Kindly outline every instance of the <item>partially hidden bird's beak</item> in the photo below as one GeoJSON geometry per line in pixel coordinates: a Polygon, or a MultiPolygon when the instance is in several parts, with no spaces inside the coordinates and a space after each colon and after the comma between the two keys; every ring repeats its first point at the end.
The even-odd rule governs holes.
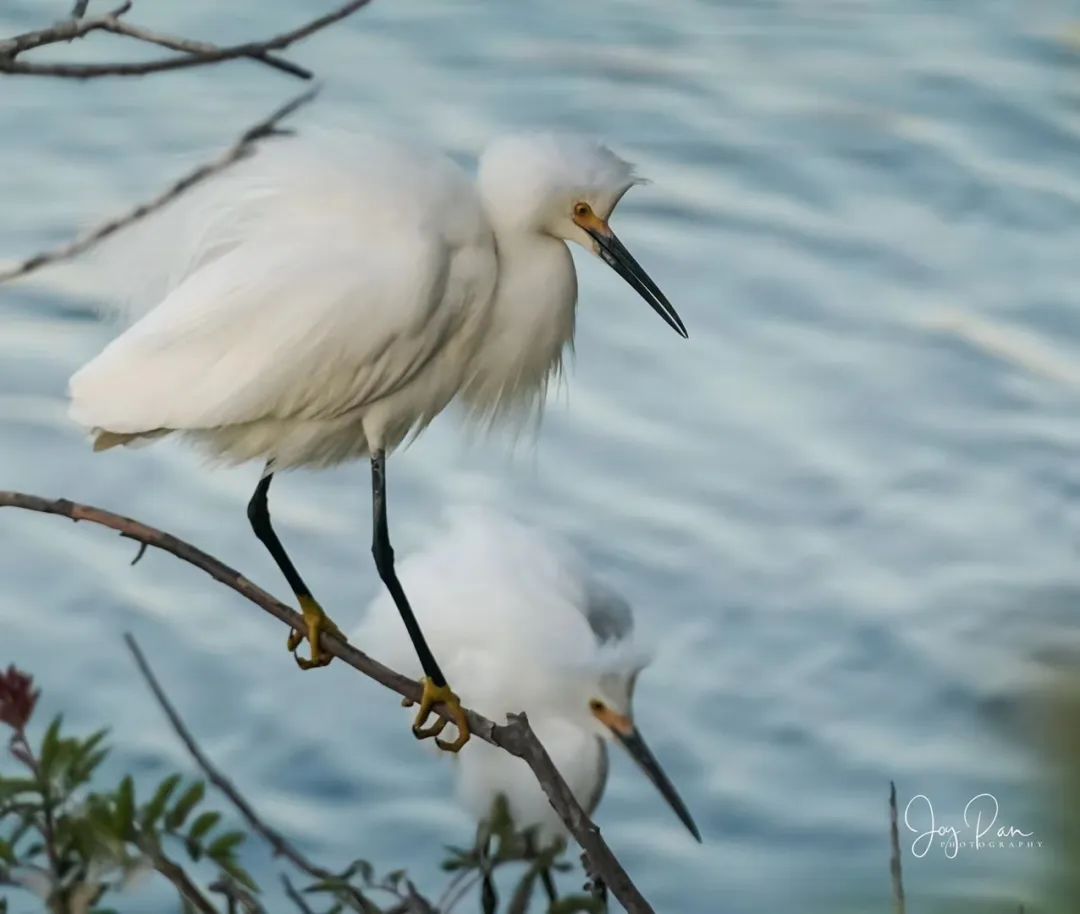
{"type": "Polygon", "coordinates": [[[607,726],[658,790],[681,821],[699,843],[702,839],[699,831],[682,799],[645,742],[637,728],[628,717],[606,709],[604,713],[596,715],[607,726]]]}
{"type": "Polygon", "coordinates": [[[574,220],[594,239],[594,249],[596,254],[634,288],[662,319],[683,338],[688,338],[688,333],[679,315],[665,296],[614,233],[606,221],[591,213],[586,217],[574,220]]]}

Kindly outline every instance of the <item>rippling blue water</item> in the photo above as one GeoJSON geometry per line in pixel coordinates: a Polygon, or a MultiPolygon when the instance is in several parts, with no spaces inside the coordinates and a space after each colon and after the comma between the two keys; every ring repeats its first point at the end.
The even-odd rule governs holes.
{"type": "MultiPolygon", "coordinates": [[[[638,690],[639,718],[700,822],[706,843],[694,846],[629,763],[618,757],[599,821],[647,896],[666,913],[888,910],[886,794],[890,777],[955,823],[971,795],[993,791],[1009,824],[1040,829],[1041,782],[1029,748],[1005,726],[1037,673],[1031,658],[1047,644],[1075,643],[1080,491],[1076,289],[1080,283],[1080,58],[1065,38],[1080,9],[1063,3],[941,2],[471,2],[383,0],[291,54],[323,75],[326,92],[300,123],[344,118],[422,135],[466,158],[507,128],[547,125],[599,133],[656,182],[629,195],[616,216],[619,231],[676,303],[692,333],[687,344],[663,327],[606,269],[582,258],[577,362],[533,449],[465,443],[446,417],[394,464],[394,523],[399,554],[421,542],[431,517],[459,501],[493,502],[575,539],[604,576],[628,595],[661,651],[638,690]]],[[[118,631],[137,633],[196,733],[273,823],[330,865],[364,854],[386,869],[406,864],[424,887],[437,887],[441,845],[467,840],[470,825],[447,798],[452,768],[416,748],[391,697],[337,665],[320,674],[294,674],[278,629],[192,570],[160,554],[129,570],[130,547],[107,535],[50,518],[0,514],[0,663],[14,658],[42,681],[44,707],[87,729],[109,720],[118,750],[111,766],[149,780],[187,761],[125,657],[118,631]]],[[[181,171],[179,156],[207,154],[297,88],[289,79],[248,64],[133,81],[0,81],[0,255],[24,256],[152,192],[181,171]]],[[[196,456],[172,444],[96,457],[64,416],[65,378],[110,337],[77,273],[59,273],[0,292],[0,486],[98,503],[193,539],[280,594],[286,588],[248,529],[243,509],[258,470],[207,471],[196,456]]],[[[355,622],[378,584],[368,564],[367,469],[360,465],[281,480],[274,515],[299,564],[340,623],[355,622]]],[[[1024,901],[1051,861],[1056,835],[1046,832],[1047,849],[906,860],[911,909],[963,894],[1024,901]]],[[[280,30],[298,19],[294,3],[138,3],[140,21],[222,42],[280,30]]],[[[14,0],[0,9],[0,35],[59,17],[69,4],[14,0]]],[[[104,39],[51,51],[68,59],[141,52],[104,39]]],[[[268,880],[273,866],[253,847],[250,868],[268,880]]],[[[139,909],[171,910],[166,893],[150,894],[139,909]]]]}

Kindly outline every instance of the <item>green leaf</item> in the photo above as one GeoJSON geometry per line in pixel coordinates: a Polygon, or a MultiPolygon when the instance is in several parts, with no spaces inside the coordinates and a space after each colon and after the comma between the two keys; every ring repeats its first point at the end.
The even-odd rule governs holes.
{"type": "Polygon", "coordinates": [[[108,754],[109,749],[100,745],[109,731],[106,729],[101,729],[80,742],[76,741],[73,758],[69,767],[65,772],[69,789],[88,783],[94,772],[108,754]]]}
{"type": "Polygon", "coordinates": [[[229,858],[238,846],[242,844],[246,837],[245,833],[240,831],[232,831],[224,834],[215,839],[206,849],[207,856],[219,863],[222,858],[229,858]]]}
{"type": "Polygon", "coordinates": [[[340,874],[339,878],[346,882],[358,873],[364,884],[370,885],[374,874],[374,869],[371,863],[363,859],[356,859],[340,874]]]}
{"type": "Polygon", "coordinates": [[[117,834],[125,839],[131,835],[133,830],[135,806],[135,796],[133,779],[129,775],[124,777],[118,789],[116,796],[116,804],[114,822],[117,834]]]}
{"type": "Polygon", "coordinates": [[[212,830],[221,818],[220,814],[216,812],[206,812],[197,817],[189,831],[185,842],[187,850],[193,861],[197,861],[201,858],[203,851],[202,838],[212,830]]]}
{"type": "Polygon", "coordinates": [[[0,860],[12,865],[14,865],[17,861],[12,845],[0,838],[0,860]]]}
{"type": "Polygon", "coordinates": [[[221,869],[244,887],[254,893],[260,893],[260,888],[248,872],[233,860],[229,859],[225,860],[217,861],[221,869]]]}
{"type": "Polygon", "coordinates": [[[36,791],[38,790],[38,785],[35,780],[24,778],[0,778],[0,800],[5,799],[12,798],[22,793],[36,791]]]}
{"type": "Polygon", "coordinates": [[[188,833],[188,837],[194,841],[199,841],[215,827],[222,817],[220,813],[211,811],[203,813],[196,818],[191,827],[188,833]]]}
{"type": "Polygon", "coordinates": [[[82,758],[76,759],[67,771],[67,781],[70,789],[88,783],[96,770],[109,753],[109,748],[101,748],[82,758]]]}
{"type": "Polygon", "coordinates": [[[59,734],[62,723],[62,715],[57,715],[50,724],[43,738],[39,755],[39,765],[46,778],[50,778],[60,744],[59,734]]]}
{"type": "Polygon", "coordinates": [[[603,901],[596,897],[580,895],[575,895],[562,898],[554,902],[549,909],[548,914],[604,914],[605,908],[603,901]]]}
{"type": "Polygon", "coordinates": [[[181,774],[172,774],[162,781],[151,800],[143,809],[140,819],[143,828],[152,829],[163,814],[170,798],[181,780],[181,774]]]}
{"type": "Polygon", "coordinates": [[[197,782],[184,793],[170,812],[166,815],[165,824],[168,829],[175,830],[182,827],[187,817],[203,798],[205,794],[205,785],[201,782],[197,782]]]}

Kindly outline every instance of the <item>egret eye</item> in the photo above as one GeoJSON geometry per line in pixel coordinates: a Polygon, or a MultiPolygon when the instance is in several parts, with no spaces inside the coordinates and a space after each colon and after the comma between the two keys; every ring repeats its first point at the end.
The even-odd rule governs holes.
{"type": "Polygon", "coordinates": [[[589,215],[591,211],[590,205],[584,202],[579,202],[574,207],[574,215],[579,218],[583,218],[589,215]]]}
{"type": "Polygon", "coordinates": [[[605,709],[605,706],[603,702],[597,699],[592,699],[589,703],[590,710],[595,714],[599,713],[605,709]]]}

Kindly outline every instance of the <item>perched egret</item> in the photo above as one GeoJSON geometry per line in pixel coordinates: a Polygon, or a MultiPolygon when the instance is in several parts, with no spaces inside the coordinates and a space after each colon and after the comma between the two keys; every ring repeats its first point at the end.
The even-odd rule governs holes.
{"type": "MultiPolygon", "coordinates": [[[[688,810],[643,739],[635,723],[632,702],[638,675],[649,659],[634,643],[632,610],[626,601],[590,575],[574,551],[505,516],[472,509],[456,511],[447,529],[438,533],[427,548],[402,560],[400,570],[425,631],[466,704],[495,721],[522,710],[579,802],[590,814],[599,803],[608,777],[607,741],[616,740],[628,751],[694,837],[701,838],[688,810]]],[[[536,828],[544,843],[566,832],[525,762],[486,743],[479,743],[461,756],[456,767],[460,799],[479,821],[491,814],[495,799],[502,793],[518,829],[536,828]]],[[[400,670],[415,671],[417,661],[399,626],[388,624],[384,593],[373,601],[356,637],[374,657],[400,670]]]]}
{"type": "MultiPolygon", "coordinates": [[[[339,633],[295,568],[271,526],[266,496],[275,471],[369,457],[373,477],[373,560],[404,622],[423,669],[423,697],[413,728],[418,737],[438,736],[444,722],[424,728],[434,702],[446,702],[460,733],[441,747],[455,751],[468,739],[467,721],[412,612],[395,570],[387,522],[386,455],[460,396],[470,414],[486,421],[537,409],[575,329],[576,275],[565,241],[576,241],[608,262],[681,336],[687,333],[675,310],[612,232],[607,219],[623,194],[638,180],[632,167],[601,144],[576,138],[535,133],[498,140],[483,153],[475,185],[449,158],[395,141],[365,137],[281,138],[265,144],[253,157],[199,187],[179,217],[159,223],[124,270],[154,273],[160,292],[126,330],[70,379],[71,416],[95,434],[95,451],[181,432],[216,458],[234,463],[257,459],[266,465],[248,508],[251,525],[286,577],[305,617],[311,659],[296,659],[304,669],[330,662],[319,643],[320,631],[339,633]]],[[[293,633],[287,645],[294,653],[302,639],[293,633]]]]}

